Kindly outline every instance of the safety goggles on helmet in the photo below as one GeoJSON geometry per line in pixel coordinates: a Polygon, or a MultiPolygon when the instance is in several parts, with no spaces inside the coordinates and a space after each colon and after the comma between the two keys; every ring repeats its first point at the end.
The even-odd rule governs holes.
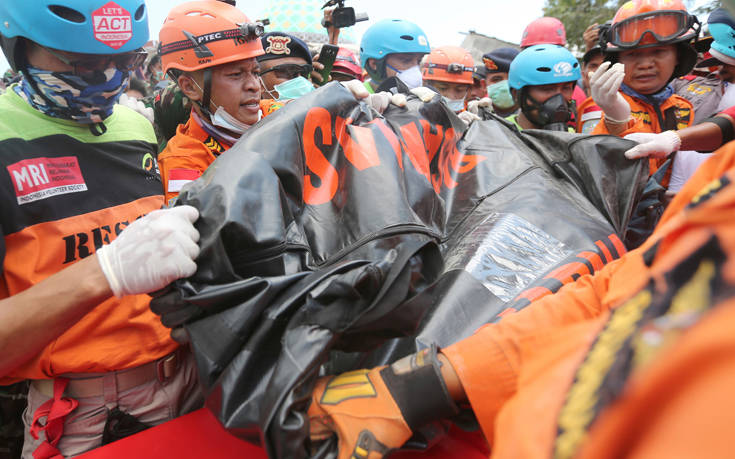
{"type": "Polygon", "coordinates": [[[310,64],[301,64],[289,63],[287,64],[280,64],[261,72],[261,76],[270,72],[275,72],[277,78],[289,80],[298,76],[302,76],[308,79],[313,70],[313,66],[310,64]]]}
{"type": "Polygon", "coordinates": [[[39,45],[40,46],[66,65],[73,67],[73,73],[78,76],[83,76],[91,74],[97,71],[104,70],[113,65],[120,71],[131,71],[143,64],[148,54],[145,50],[141,48],[137,50],[125,53],[107,55],[73,54],[80,57],[77,59],[72,59],[50,48],[39,45]]]}
{"type": "Polygon", "coordinates": [[[611,25],[605,33],[607,43],[611,44],[619,48],[632,48],[642,45],[661,43],[665,44],[684,37],[690,32],[697,37],[702,26],[696,17],[681,10],[660,10],[647,13],[639,14],[611,25]]]}

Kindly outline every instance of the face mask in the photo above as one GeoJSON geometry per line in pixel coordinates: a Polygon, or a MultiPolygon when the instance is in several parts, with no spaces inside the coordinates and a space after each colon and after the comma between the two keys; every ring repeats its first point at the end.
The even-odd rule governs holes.
{"type": "MultiPolygon", "coordinates": [[[[218,106],[215,112],[211,117],[211,121],[213,125],[227,130],[237,134],[241,135],[252,126],[244,123],[243,123],[228,113],[222,106],[218,106]]],[[[259,121],[262,117],[262,114],[259,110],[259,121]]]]}
{"type": "Polygon", "coordinates": [[[20,85],[15,86],[15,91],[37,110],[49,116],[75,121],[84,124],[100,123],[112,114],[114,106],[128,85],[129,79],[129,72],[124,72],[114,68],[96,72],[90,77],[81,77],[72,73],[47,71],[28,66],[26,73],[31,80],[23,79],[20,85]]]}
{"type": "Polygon", "coordinates": [[[311,92],[315,89],[312,83],[302,76],[297,76],[297,77],[280,84],[274,86],[274,90],[278,92],[279,96],[276,100],[296,99],[311,92]]]}
{"type": "MultiPolygon", "coordinates": [[[[414,66],[410,68],[399,72],[395,75],[410,89],[412,89],[422,86],[423,78],[419,66],[414,66]]],[[[395,71],[397,69],[392,69],[395,71]]]]}
{"type": "Polygon", "coordinates": [[[562,94],[557,94],[539,105],[534,100],[533,102],[538,108],[538,115],[531,118],[526,114],[530,121],[546,130],[567,131],[566,125],[571,119],[572,115],[573,105],[565,99],[562,94]]]}
{"type": "Polygon", "coordinates": [[[456,113],[460,112],[465,109],[464,103],[464,99],[451,99],[447,97],[443,96],[442,97],[443,99],[446,104],[450,109],[456,113]]]}
{"type": "Polygon", "coordinates": [[[508,80],[502,81],[492,85],[487,88],[488,95],[492,100],[493,104],[497,107],[503,110],[507,110],[513,107],[515,103],[510,91],[508,80]]]}

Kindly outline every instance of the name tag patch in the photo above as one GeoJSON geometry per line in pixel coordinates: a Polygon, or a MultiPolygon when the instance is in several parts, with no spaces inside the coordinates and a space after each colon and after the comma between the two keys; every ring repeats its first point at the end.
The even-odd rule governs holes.
{"type": "Polygon", "coordinates": [[[42,157],[25,160],[6,166],[15,190],[18,204],[21,205],[58,195],[86,191],[87,187],[81,171],[77,157],[71,156],[50,158],[42,157]]]}

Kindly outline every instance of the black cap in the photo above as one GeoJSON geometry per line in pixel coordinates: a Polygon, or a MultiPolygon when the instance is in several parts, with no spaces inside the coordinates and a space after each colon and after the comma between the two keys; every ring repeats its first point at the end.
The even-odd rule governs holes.
{"type": "Polygon", "coordinates": [[[518,55],[520,51],[514,48],[499,48],[483,55],[483,60],[487,73],[497,73],[501,72],[505,73],[509,72],[510,65],[514,58],[518,55]]]}
{"type": "Polygon", "coordinates": [[[304,59],[306,63],[312,63],[312,56],[306,43],[297,37],[283,32],[271,32],[264,34],[261,38],[262,44],[265,54],[257,57],[258,62],[274,59],[289,57],[299,57],[304,59]]]}
{"type": "Polygon", "coordinates": [[[603,54],[600,46],[596,45],[585,53],[583,56],[583,62],[584,64],[588,64],[591,59],[598,55],[602,55],[603,54]]]}

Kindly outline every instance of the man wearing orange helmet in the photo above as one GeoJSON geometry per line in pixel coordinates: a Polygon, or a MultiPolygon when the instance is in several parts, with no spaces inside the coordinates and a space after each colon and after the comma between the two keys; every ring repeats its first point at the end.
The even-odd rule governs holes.
{"type": "Polygon", "coordinates": [[[449,108],[457,114],[465,110],[465,99],[469,90],[473,83],[473,73],[475,69],[473,59],[470,53],[461,47],[453,46],[443,46],[432,50],[422,65],[422,73],[423,85],[431,87],[440,94],[449,108]]]}
{"type": "Polygon", "coordinates": [[[260,39],[263,29],[262,25],[251,21],[238,9],[224,2],[194,1],[179,5],[170,11],[160,31],[160,52],[164,70],[176,81],[183,94],[194,104],[187,124],[178,126],[176,135],[170,139],[166,147],[159,155],[158,159],[167,201],[176,196],[184,184],[195,179],[223,152],[228,149],[252,124],[281,106],[274,101],[260,99],[260,68],[256,58],[264,53],[260,39]]]}
{"type": "MultiPolygon", "coordinates": [[[[610,26],[601,30],[600,41],[607,60],[590,77],[591,96],[604,113],[602,120],[593,130],[592,134],[609,134],[622,136],[636,132],[658,133],[667,130],[677,130],[691,125],[693,120],[692,105],[685,99],[675,94],[669,84],[673,78],[687,74],[696,63],[697,54],[690,42],[698,36],[700,25],[696,18],[688,13],[681,0],[634,0],[626,3],[619,9],[610,26]]],[[[654,173],[666,160],[651,158],[650,163],[650,174],[654,173]]],[[[662,180],[662,186],[668,186],[669,176],[662,180]]]]}

